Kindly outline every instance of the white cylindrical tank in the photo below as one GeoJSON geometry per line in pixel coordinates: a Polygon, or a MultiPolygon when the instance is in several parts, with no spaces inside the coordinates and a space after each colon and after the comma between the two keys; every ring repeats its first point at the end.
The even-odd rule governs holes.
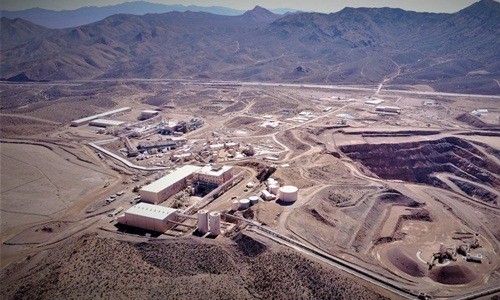
{"type": "Polygon", "coordinates": [[[288,202],[295,202],[298,198],[298,188],[294,186],[284,186],[279,189],[279,198],[281,201],[288,202]]]}
{"type": "Polygon", "coordinates": [[[212,212],[209,214],[210,230],[211,235],[220,235],[221,233],[221,216],[220,212],[212,212]]]}
{"type": "Polygon", "coordinates": [[[251,196],[248,198],[250,202],[250,205],[254,205],[258,203],[259,199],[259,197],[257,196],[251,196]]]}
{"type": "Polygon", "coordinates": [[[248,199],[241,199],[239,202],[239,208],[242,209],[246,209],[250,207],[250,200],[248,199]]]}
{"type": "Polygon", "coordinates": [[[273,184],[269,186],[268,189],[268,190],[271,194],[278,195],[279,190],[279,186],[277,184],[273,184]]]}
{"type": "Polygon", "coordinates": [[[208,211],[204,210],[200,210],[199,212],[198,210],[198,231],[203,234],[207,233],[209,230],[209,224],[208,215],[208,211]]]}
{"type": "Polygon", "coordinates": [[[236,211],[239,209],[239,204],[240,204],[238,200],[234,200],[233,202],[232,200],[231,210],[236,211]]]}

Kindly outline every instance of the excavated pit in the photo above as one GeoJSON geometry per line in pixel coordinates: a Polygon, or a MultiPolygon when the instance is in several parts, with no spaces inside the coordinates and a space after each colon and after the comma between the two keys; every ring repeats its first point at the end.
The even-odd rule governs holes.
{"type": "Polygon", "coordinates": [[[472,144],[467,141],[454,137],[447,137],[438,140],[392,144],[362,144],[341,146],[340,150],[349,157],[365,166],[369,171],[383,179],[400,180],[410,182],[423,183],[441,187],[450,188],[432,174],[437,173],[449,173],[467,180],[484,184],[494,187],[500,186],[500,179],[498,175],[500,171],[500,166],[472,144]]]}

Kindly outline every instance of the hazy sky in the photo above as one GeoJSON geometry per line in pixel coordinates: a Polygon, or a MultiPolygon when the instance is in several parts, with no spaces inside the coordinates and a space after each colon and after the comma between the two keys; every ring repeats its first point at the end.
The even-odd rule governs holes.
{"type": "MultiPolygon", "coordinates": [[[[436,12],[455,12],[476,2],[476,0],[248,0],[244,1],[240,0],[147,0],[150,2],[169,4],[197,5],[202,6],[223,6],[243,10],[247,10],[253,8],[256,4],[266,8],[290,8],[304,11],[329,12],[336,12],[347,6],[352,7],[395,7],[402,8],[406,10],[436,12]]],[[[18,10],[36,7],[55,10],[74,9],[85,6],[101,6],[119,4],[127,1],[121,0],[0,0],[0,8],[6,10],[18,10]]]]}

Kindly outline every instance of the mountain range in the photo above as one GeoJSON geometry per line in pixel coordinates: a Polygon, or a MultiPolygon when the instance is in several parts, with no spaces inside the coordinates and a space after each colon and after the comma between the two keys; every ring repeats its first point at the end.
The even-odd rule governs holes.
{"type": "MultiPolygon", "coordinates": [[[[73,10],[64,10],[58,11],[36,8],[15,11],[1,10],[0,16],[12,19],[21,18],[36,24],[49,28],[58,29],[75,27],[92,23],[99,21],[109,16],[117,14],[123,14],[144,15],[150,13],[164,13],[176,11],[181,12],[189,11],[196,12],[205,12],[222,15],[242,15],[244,11],[218,6],[211,6],[207,7],[192,5],[187,6],[181,5],[169,5],[157,3],[152,3],[144,1],[133,1],[119,4],[99,7],[93,6],[80,8],[73,10]]],[[[284,14],[295,10],[283,8],[273,10],[273,13],[284,14]]]]}
{"type": "Polygon", "coordinates": [[[500,41],[500,4],[493,0],[482,0],[456,13],[450,14],[420,13],[388,8],[346,8],[336,13],[327,14],[313,13],[275,14],[261,7],[257,7],[240,15],[230,16],[188,11],[141,15],[117,14],[91,24],[65,29],[49,29],[22,19],[1,18],[1,77],[28,80],[62,80],[104,78],[207,78],[214,79],[335,84],[377,84],[383,81],[395,85],[426,84],[439,91],[494,94],[500,94],[500,41]]]}

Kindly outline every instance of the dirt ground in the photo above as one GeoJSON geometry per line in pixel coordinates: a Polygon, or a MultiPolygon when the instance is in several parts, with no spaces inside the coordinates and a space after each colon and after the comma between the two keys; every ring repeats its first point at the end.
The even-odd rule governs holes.
{"type": "MultiPolygon", "coordinates": [[[[283,184],[299,187],[299,200],[286,205],[278,201],[260,202],[248,212],[240,211],[236,215],[253,219],[278,232],[384,276],[399,286],[438,297],[448,297],[498,285],[500,239],[498,197],[500,139],[493,129],[499,112],[496,97],[458,97],[428,94],[367,90],[341,90],[307,87],[196,84],[171,81],[139,82],[127,81],[18,86],[13,84],[1,86],[12,99],[12,106],[0,109],[1,195],[2,277],[13,283],[4,293],[8,298],[35,295],[51,298],[54,290],[70,298],[89,293],[96,297],[114,297],[119,290],[132,297],[137,296],[141,289],[130,288],[130,282],[154,292],[185,297],[198,297],[204,292],[223,298],[276,298],[291,291],[306,298],[335,298],[341,290],[350,299],[377,297],[322,269],[291,250],[253,242],[238,244],[232,233],[209,240],[193,236],[179,242],[161,234],[158,241],[103,231],[114,228],[114,220],[106,215],[117,208],[128,209],[137,193],[131,192],[186,162],[204,165],[206,161],[167,162],[166,156],[142,161],[128,160],[139,166],[165,166],[163,171],[140,171],[106,156],[100,156],[86,144],[114,138],[113,133],[126,132],[126,128],[112,128],[104,135],[92,126],[69,127],[70,120],[128,105],[133,111],[112,118],[130,123],[137,122],[141,109],[157,109],[161,115],[150,123],[157,126],[162,121],[201,118],[206,122],[203,127],[187,134],[189,152],[205,144],[232,141],[256,148],[256,156],[237,159],[221,154],[217,163],[240,166],[245,179],[209,204],[208,210],[229,211],[232,200],[257,195],[267,186],[257,180],[258,170],[251,166],[256,162],[263,168],[277,168],[271,176],[283,184]],[[471,250],[471,254],[483,254],[483,264],[473,264],[456,255],[457,260],[428,269],[427,262],[441,243],[451,248],[464,242],[463,233],[477,237],[480,247],[471,250]],[[462,122],[456,117],[484,106],[490,113],[478,119],[492,126],[477,128],[478,122],[462,122]],[[401,114],[381,114],[365,102],[370,96],[382,99],[384,105],[402,107],[401,114]],[[122,189],[126,194],[109,206],[103,200],[122,189]],[[207,258],[190,265],[192,257],[201,257],[192,250],[197,249],[207,258]],[[213,284],[214,280],[234,288],[228,290],[213,284]],[[118,270],[125,275],[120,280],[112,277],[118,270]],[[72,266],[61,260],[70,258],[76,263],[72,266]],[[23,99],[13,99],[22,90],[23,99]],[[246,186],[249,181],[256,183],[252,189],[246,186]],[[342,113],[355,117],[343,120],[342,113]],[[44,264],[61,268],[41,268],[44,264]],[[269,281],[280,283],[270,288],[269,281]],[[320,287],[313,282],[328,282],[320,287]],[[402,143],[412,145],[401,150],[402,143]],[[52,278],[62,278],[57,284],[52,278]],[[261,124],[280,124],[275,127],[261,124]]],[[[157,141],[164,138],[154,133],[145,137],[132,139],[132,145],[147,141],[157,141]]],[[[124,157],[122,141],[107,143],[108,149],[124,157]]],[[[193,234],[192,226],[173,230],[179,237],[193,234]]],[[[234,231],[245,230],[245,224],[240,222],[234,231]]],[[[190,218],[185,225],[197,225],[190,218]]]]}
{"type": "Polygon", "coordinates": [[[37,221],[53,219],[59,213],[63,212],[75,202],[90,191],[104,185],[106,181],[111,180],[113,177],[73,163],[66,160],[45,147],[37,145],[1,143],[1,186],[2,200],[1,204],[2,220],[2,233],[8,232],[11,228],[31,223],[34,216],[37,221]]]}

